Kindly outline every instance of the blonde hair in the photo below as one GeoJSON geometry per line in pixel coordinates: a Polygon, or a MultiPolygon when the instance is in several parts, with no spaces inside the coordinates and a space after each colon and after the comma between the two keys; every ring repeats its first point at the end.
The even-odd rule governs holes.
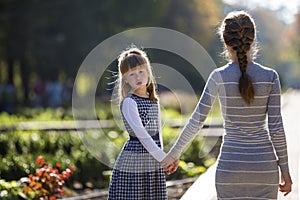
{"type": "Polygon", "coordinates": [[[147,71],[149,78],[147,85],[147,92],[149,93],[149,97],[151,101],[156,102],[158,101],[158,97],[156,91],[156,86],[154,77],[152,72],[152,68],[149,60],[147,54],[143,51],[135,47],[132,47],[122,52],[118,58],[118,90],[119,102],[120,102],[127,96],[131,89],[130,84],[126,83],[123,77],[125,73],[126,73],[130,70],[135,68],[136,67],[145,67],[147,71]]]}
{"type": "MultiPolygon", "coordinates": [[[[248,62],[246,53],[251,50],[251,46],[254,42],[256,34],[256,29],[254,21],[248,13],[244,11],[233,11],[228,14],[223,21],[219,29],[219,35],[220,35],[225,47],[228,46],[232,48],[236,54],[241,72],[241,76],[239,80],[239,90],[241,95],[244,100],[248,105],[252,103],[255,95],[251,77],[247,73],[247,66],[248,62]]],[[[257,53],[257,48],[254,52],[252,53],[257,53]]],[[[226,54],[228,55],[228,51],[226,50],[226,54]]]]}

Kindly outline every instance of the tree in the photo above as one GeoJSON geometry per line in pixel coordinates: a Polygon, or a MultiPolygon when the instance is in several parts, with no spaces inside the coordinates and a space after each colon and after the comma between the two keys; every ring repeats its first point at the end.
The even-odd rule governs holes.
{"type": "Polygon", "coordinates": [[[82,0],[69,1],[65,0],[43,1],[29,0],[25,1],[9,0],[4,0],[0,2],[0,19],[3,25],[0,28],[0,45],[1,61],[7,65],[8,72],[8,76],[7,82],[14,83],[15,67],[20,67],[22,83],[17,87],[21,87],[22,94],[20,100],[26,105],[29,101],[30,90],[34,81],[34,78],[39,77],[45,81],[65,77],[75,77],[80,64],[93,48],[105,39],[124,30],[146,26],[150,26],[170,28],[184,33],[201,43],[211,55],[216,55],[215,48],[216,38],[214,32],[221,10],[221,0],[216,0],[212,1],[194,0],[188,3],[184,3],[178,0],[170,1],[158,1],[146,0],[142,2],[138,0],[128,1],[106,0],[102,1],[96,0],[91,0],[87,2],[82,0]]]}

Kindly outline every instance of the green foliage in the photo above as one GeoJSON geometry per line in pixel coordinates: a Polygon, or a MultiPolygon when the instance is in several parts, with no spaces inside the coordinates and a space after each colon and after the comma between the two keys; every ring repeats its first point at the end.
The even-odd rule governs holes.
{"type": "Polygon", "coordinates": [[[51,164],[58,162],[65,168],[70,165],[78,167],[71,179],[72,180],[78,180],[84,184],[89,181],[93,183],[95,186],[102,187],[107,185],[108,178],[102,175],[101,172],[108,169],[105,165],[101,164],[98,160],[91,155],[83,144],[75,131],[65,132],[44,132],[46,131],[31,132],[11,131],[0,135],[0,144],[2,144],[0,150],[0,158],[3,162],[0,163],[0,176],[8,180],[18,179],[21,177],[25,176],[29,173],[34,173],[34,166],[30,161],[35,159],[36,156],[42,155],[51,164]],[[94,172],[96,168],[98,172],[94,172]]]}
{"type": "MultiPolygon", "coordinates": [[[[0,134],[0,158],[3,162],[0,162],[0,177],[7,180],[18,180],[22,177],[26,177],[30,174],[35,174],[36,166],[32,161],[41,154],[50,166],[54,166],[57,162],[61,164],[61,168],[66,168],[74,165],[76,169],[70,179],[65,185],[72,188],[74,183],[80,183],[83,190],[89,182],[96,188],[107,188],[109,184],[111,168],[100,162],[89,150],[80,136],[77,131],[46,131],[42,130],[30,131],[12,130],[0,134]]],[[[201,152],[201,146],[202,142],[201,138],[196,138],[186,150],[181,158],[181,163],[177,172],[172,175],[166,177],[169,179],[178,179],[192,176],[196,176],[204,172],[208,165],[205,158],[199,159],[199,152],[201,152]]],[[[56,110],[46,109],[25,109],[24,114],[12,115],[0,114],[0,120],[2,120],[7,124],[13,125],[17,122],[30,121],[55,121],[69,119],[71,118],[69,110],[55,109],[56,110]]],[[[169,109],[163,111],[163,129],[164,149],[167,153],[177,138],[181,128],[173,128],[166,123],[165,119],[177,118],[179,115],[177,111],[169,109]]],[[[121,148],[129,136],[126,132],[117,128],[104,130],[105,137],[116,146],[121,148]]],[[[105,109],[109,106],[99,106],[103,109],[101,118],[109,119],[112,115],[109,109],[105,109]]],[[[105,142],[100,139],[95,143],[99,146],[104,147],[105,142]]],[[[86,136],[93,136],[94,132],[87,131],[83,133],[86,136]]],[[[116,158],[118,151],[111,152],[112,158],[116,158]]],[[[10,195],[12,190],[8,190],[10,195]]]]}
{"type": "Polygon", "coordinates": [[[195,164],[191,162],[185,163],[187,162],[181,161],[180,161],[179,165],[183,172],[185,174],[190,177],[193,177],[201,174],[205,172],[206,170],[207,169],[203,166],[195,166],[195,164]]]}
{"type": "Polygon", "coordinates": [[[181,116],[179,112],[173,109],[163,109],[161,112],[162,117],[166,119],[172,119],[181,118],[181,116]]]}
{"type": "Polygon", "coordinates": [[[195,177],[200,175],[206,171],[206,167],[204,166],[200,166],[196,165],[192,162],[185,162],[184,160],[180,160],[178,168],[174,173],[168,176],[168,179],[180,179],[190,177],[195,177]]]}
{"type": "Polygon", "coordinates": [[[21,193],[23,185],[22,185],[21,181],[14,181],[16,180],[10,181],[5,181],[4,179],[0,179],[0,199],[5,200],[16,200],[20,199],[19,196],[20,192],[21,193]]]}

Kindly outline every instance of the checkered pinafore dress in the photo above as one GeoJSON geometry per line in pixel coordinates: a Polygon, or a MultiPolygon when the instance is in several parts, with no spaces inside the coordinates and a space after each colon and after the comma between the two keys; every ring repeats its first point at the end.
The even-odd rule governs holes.
{"type": "MultiPolygon", "coordinates": [[[[167,199],[166,192],[166,181],[164,172],[159,162],[154,159],[139,141],[123,115],[123,121],[125,125],[126,129],[130,136],[130,139],[125,144],[117,159],[114,167],[110,184],[108,200],[163,200],[167,199]]],[[[161,147],[159,136],[159,119],[158,104],[153,102],[148,98],[140,97],[130,93],[126,98],[132,98],[137,104],[139,115],[144,126],[158,146],[161,147]]]]}

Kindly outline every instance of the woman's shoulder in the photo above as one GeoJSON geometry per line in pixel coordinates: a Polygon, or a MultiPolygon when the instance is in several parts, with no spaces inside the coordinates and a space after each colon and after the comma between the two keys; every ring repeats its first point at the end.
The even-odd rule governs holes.
{"type": "Polygon", "coordinates": [[[232,71],[237,70],[233,68],[236,68],[233,63],[228,63],[215,69],[211,72],[210,76],[213,77],[218,77],[228,73],[232,73],[232,71]]]}
{"type": "Polygon", "coordinates": [[[239,67],[236,63],[230,62],[217,68],[213,70],[212,74],[218,74],[218,73],[220,74],[234,71],[238,69],[239,69],[239,67]]]}
{"type": "Polygon", "coordinates": [[[248,71],[251,77],[252,75],[253,81],[260,82],[270,82],[270,83],[279,78],[279,76],[276,70],[270,67],[268,67],[264,65],[258,63],[254,63],[250,66],[248,66],[252,69],[248,71]]]}
{"type": "Polygon", "coordinates": [[[251,64],[252,65],[259,69],[263,71],[270,72],[274,72],[275,70],[270,67],[267,66],[259,63],[253,62],[255,63],[251,64]]]}
{"type": "MultiPolygon", "coordinates": [[[[263,65],[259,63],[254,62],[250,64],[249,64],[247,68],[249,68],[246,70],[257,72],[255,73],[260,73],[269,74],[273,75],[274,73],[277,74],[277,72],[272,68],[265,65],[263,65]]],[[[239,65],[235,63],[231,62],[228,63],[214,70],[213,73],[231,73],[235,71],[240,71],[239,65]]]]}
{"type": "MultiPolygon", "coordinates": [[[[211,74],[211,77],[215,80],[225,81],[227,80],[238,79],[240,76],[240,69],[238,64],[236,63],[230,62],[220,67],[213,70],[211,74]]],[[[270,80],[270,81],[274,79],[278,76],[278,74],[275,69],[266,66],[259,63],[254,62],[254,63],[248,65],[247,69],[247,73],[255,79],[262,81],[265,80],[270,80]]]]}
{"type": "Polygon", "coordinates": [[[257,63],[253,63],[252,66],[250,66],[254,72],[254,73],[258,74],[262,74],[266,75],[273,76],[278,74],[276,70],[270,67],[268,67],[264,65],[257,63]]]}

